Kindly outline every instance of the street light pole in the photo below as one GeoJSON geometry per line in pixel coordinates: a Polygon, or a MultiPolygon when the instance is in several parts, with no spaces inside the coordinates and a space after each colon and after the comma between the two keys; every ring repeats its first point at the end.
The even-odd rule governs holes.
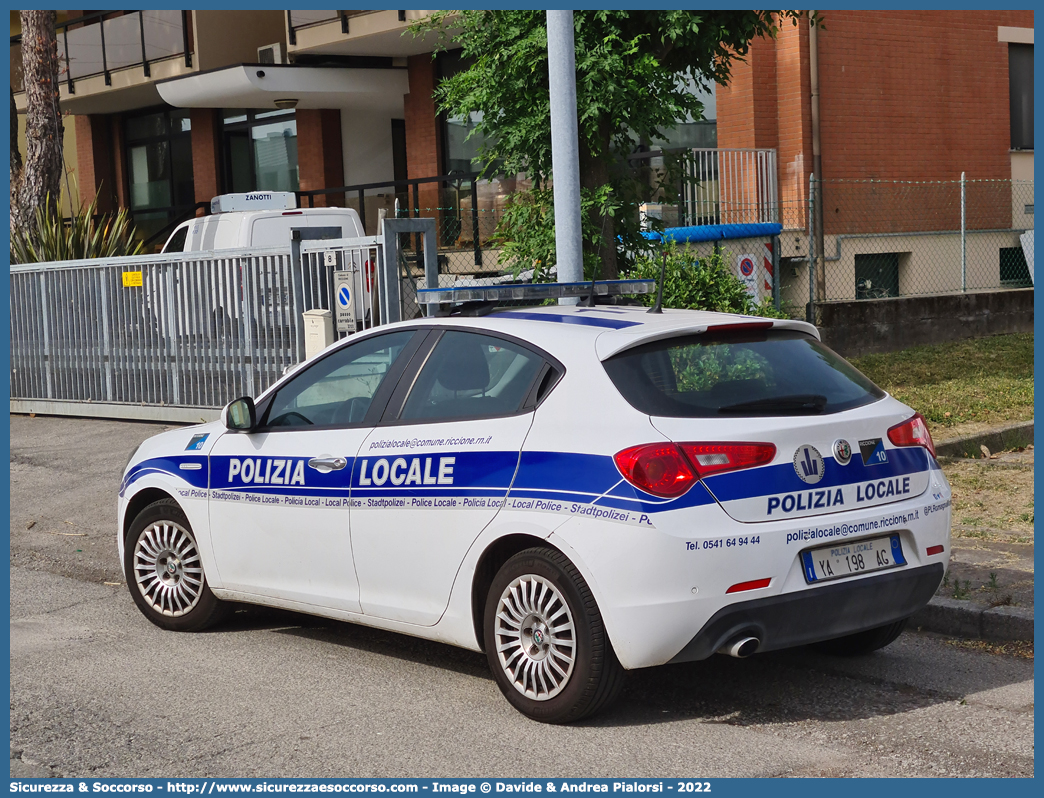
{"type": "MultiPolygon", "coordinates": [[[[584,280],[582,245],[575,56],[573,14],[571,10],[559,11],[547,10],[548,57],[554,205],[558,282],[580,282],[584,280]]],[[[561,303],[576,304],[577,298],[561,299],[561,303]]]]}

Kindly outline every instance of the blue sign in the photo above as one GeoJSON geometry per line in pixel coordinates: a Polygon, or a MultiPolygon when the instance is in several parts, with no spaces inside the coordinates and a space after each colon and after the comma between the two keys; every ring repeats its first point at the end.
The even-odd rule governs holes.
{"type": "Polygon", "coordinates": [[[351,295],[348,286],[344,286],[342,285],[338,292],[338,301],[341,306],[346,308],[350,306],[351,295]]]}

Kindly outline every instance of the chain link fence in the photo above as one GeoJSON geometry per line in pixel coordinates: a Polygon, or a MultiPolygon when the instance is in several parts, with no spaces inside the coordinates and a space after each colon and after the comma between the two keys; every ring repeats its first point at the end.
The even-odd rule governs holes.
{"type": "Polygon", "coordinates": [[[797,206],[784,225],[781,272],[784,276],[783,303],[796,311],[809,303],[877,299],[1031,287],[1033,283],[1020,237],[1033,228],[1034,193],[1032,181],[992,180],[962,180],[943,182],[839,180],[809,182],[811,201],[803,214],[797,206]],[[809,270],[810,254],[815,267],[809,270]]]}
{"type": "MultiPolygon", "coordinates": [[[[716,154],[717,162],[698,152],[689,158],[701,168],[686,174],[693,187],[680,186],[674,203],[643,203],[637,210],[646,227],[658,229],[695,224],[749,224],[775,220],[782,225],[777,252],[770,252],[769,240],[727,241],[690,245],[701,260],[716,252],[760,300],[771,298],[794,317],[807,317],[810,304],[1028,287],[1033,284],[1020,237],[1033,227],[1033,181],[963,180],[940,182],[861,180],[806,181],[799,191],[794,180],[770,185],[771,165],[762,151],[736,152],[746,158],[733,167],[734,154],[716,154]],[[778,301],[773,294],[773,283],[778,281],[778,301]]],[[[477,191],[446,183],[429,189],[428,204],[412,202],[398,208],[398,215],[430,217],[436,219],[441,287],[476,285],[504,280],[494,235],[512,187],[493,181],[479,184],[477,208],[472,203],[477,191]]],[[[421,313],[415,292],[424,285],[420,239],[404,236],[400,267],[406,318],[421,313]]],[[[639,168],[654,170],[661,166],[656,157],[643,159],[639,168]]]]}

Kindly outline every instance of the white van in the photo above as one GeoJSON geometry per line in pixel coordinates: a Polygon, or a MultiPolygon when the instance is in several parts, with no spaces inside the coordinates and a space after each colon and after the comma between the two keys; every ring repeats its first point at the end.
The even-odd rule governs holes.
{"type": "MultiPolygon", "coordinates": [[[[165,253],[192,252],[243,248],[290,247],[292,240],[309,241],[363,237],[364,233],[359,214],[353,209],[340,207],[296,208],[296,195],[291,192],[253,192],[215,196],[211,202],[211,215],[187,220],[174,230],[161,251],[165,253]]],[[[266,314],[265,325],[270,329],[291,324],[289,289],[285,277],[279,278],[269,264],[259,266],[257,289],[266,314]]],[[[331,270],[346,269],[358,272],[358,288],[354,293],[354,317],[362,323],[371,316],[373,299],[371,291],[373,268],[368,260],[346,263],[342,254],[337,254],[336,264],[321,264],[319,268],[325,272],[322,282],[331,280],[331,270]]],[[[217,330],[233,323],[241,315],[242,287],[217,281],[211,276],[212,320],[217,330]]],[[[322,308],[333,310],[331,285],[317,288],[318,295],[313,298],[322,308]]],[[[317,276],[304,268],[300,273],[305,284],[312,285],[317,276]]]]}
{"type": "Polygon", "coordinates": [[[303,240],[349,238],[362,237],[364,233],[359,214],[354,209],[337,207],[297,208],[295,195],[291,192],[252,192],[243,194],[231,194],[214,197],[211,202],[211,215],[188,220],[175,229],[162,248],[162,252],[190,252],[237,248],[281,246],[290,243],[294,230],[301,230],[303,240]]]}

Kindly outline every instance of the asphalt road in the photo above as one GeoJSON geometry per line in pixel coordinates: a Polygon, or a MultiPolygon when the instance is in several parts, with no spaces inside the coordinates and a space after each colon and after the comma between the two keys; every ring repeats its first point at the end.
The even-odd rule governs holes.
{"type": "Polygon", "coordinates": [[[149,624],[133,605],[116,562],[113,517],[119,472],[135,443],[163,427],[115,422],[12,417],[11,460],[11,775],[206,777],[261,776],[680,776],[1033,776],[1033,660],[960,648],[943,639],[913,632],[873,656],[848,661],[803,650],[663,667],[632,673],[618,705],[587,723],[551,728],[522,718],[502,699],[481,655],[368,628],[276,611],[245,609],[219,630],[191,636],[164,632],[149,624]]]}

